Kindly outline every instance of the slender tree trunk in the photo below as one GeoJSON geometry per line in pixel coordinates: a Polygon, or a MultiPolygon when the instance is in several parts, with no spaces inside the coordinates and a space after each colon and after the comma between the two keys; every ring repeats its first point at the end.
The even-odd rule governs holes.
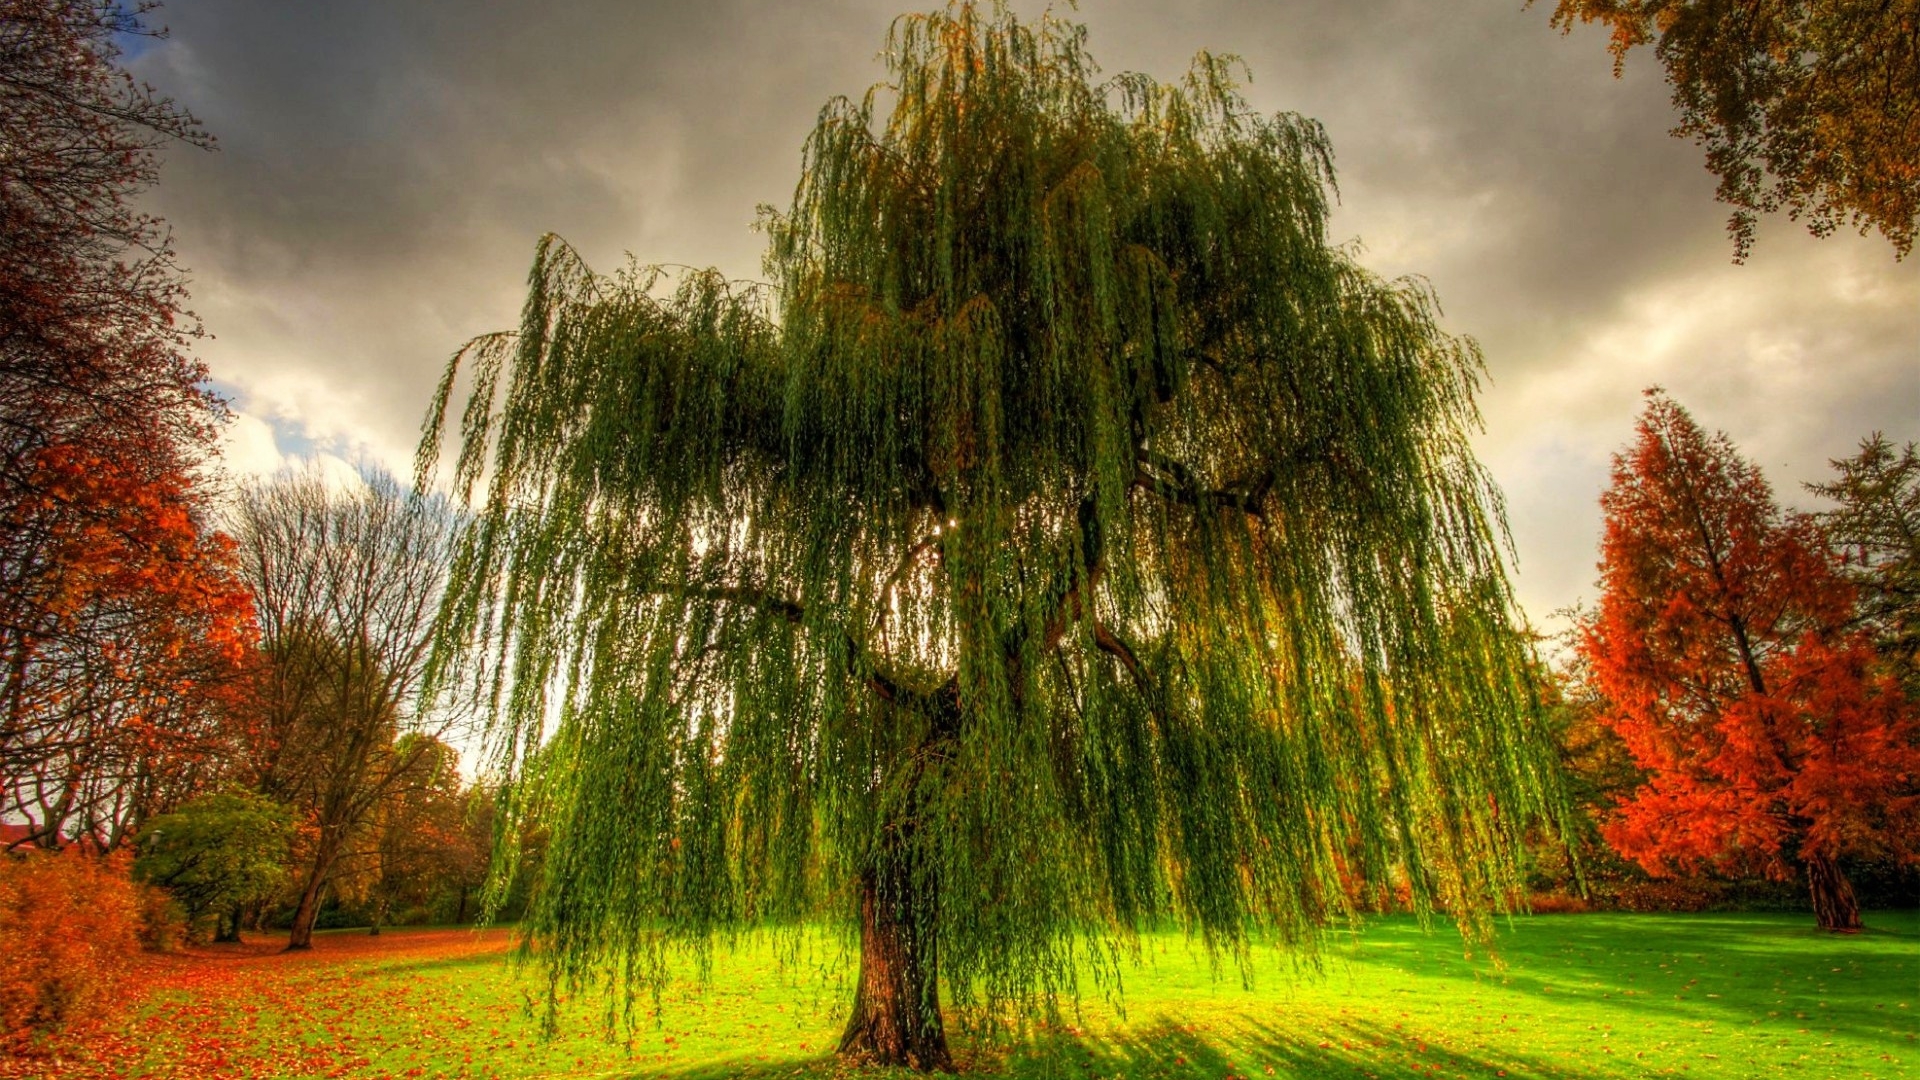
{"type": "Polygon", "coordinates": [[[287,951],[311,949],[311,937],[318,910],[324,877],[316,866],[302,891],[290,929],[287,951]]]}
{"type": "Polygon", "coordinates": [[[905,799],[887,810],[876,857],[860,876],[861,960],[853,1010],[836,1052],[843,1058],[855,1062],[928,1071],[955,1072],[940,1012],[938,966],[939,881],[917,835],[930,776],[959,735],[961,716],[957,683],[951,682],[932,698],[925,741],[902,764],[912,772],[905,799]]]}
{"type": "Polygon", "coordinates": [[[467,913],[469,890],[468,886],[462,882],[459,889],[458,907],[454,921],[456,925],[465,923],[467,913]]]}
{"type": "Polygon", "coordinates": [[[242,908],[236,904],[231,911],[218,917],[214,942],[219,943],[241,943],[242,908]]]}
{"type": "Polygon", "coordinates": [[[36,842],[45,850],[58,850],[61,846],[61,837],[68,818],[72,813],[80,785],[87,769],[91,768],[92,756],[91,752],[83,751],[69,766],[68,775],[53,806],[42,803],[42,828],[36,842]]]}
{"type": "Polygon", "coordinates": [[[931,920],[933,901],[914,881],[909,868],[896,866],[861,875],[861,954],[859,978],[852,1014],[837,1051],[844,1057],[868,1063],[930,1071],[954,1071],[939,1010],[937,945],[931,920]]]}
{"type": "Polygon", "coordinates": [[[1829,857],[1819,856],[1806,860],[1808,879],[1814,911],[1819,927],[1824,930],[1841,933],[1855,933],[1861,930],[1858,904],[1850,884],[1837,863],[1829,857]]]}
{"type": "Polygon", "coordinates": [[[375,904],[372,922],[369,932],[369,936],[379,936],[388,911],[388,900],[383,896],[375,904]]]}
{"type": "Polygon", "coordinates": [[[289,951],[311,949],[311,938],[321,901],[321,895],[340,846],[337,841],[327,839],[329,831],[323,829],[320,849],[315,853],[315,858],[295,911],[286,948],[289,951]]]}

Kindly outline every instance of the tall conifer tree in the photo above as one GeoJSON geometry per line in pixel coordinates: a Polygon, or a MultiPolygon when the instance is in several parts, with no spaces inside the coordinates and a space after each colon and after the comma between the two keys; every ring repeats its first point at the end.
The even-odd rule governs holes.
{"type": "Polygon", "coordinates": [[[560,981],[590,978],[607,959],[644,982],[673,944],[702,948],[714,932],[836,915],[858,929],[861,969],[843,1054],[933,1069],[949,1065],[939,996],[969,1011],[1032,1008],[1071,988],[1078,963],[1169,919],[1236,956],[1258,937],[1311,945],[1315,930],[1392,881],[1473,921],[1509,893],[1519,828],[1554,802],[1533,728],[1534,689],[1499,557],[1498,495],[1469,452],[1479,353],[1440,330],[1424,283],[1380,281],[1326,239],[1331,152],[1312,120],[1249,113],[1223,61],[1205,55],[1178,86],[1131,74],[1098,81],[1079,26],[959,5],[894,24],[887,83],[821,112],[790,211],[767,214],[769,287],[641,270],[600,278],[554,238],[541,242],[520,331],[477,340],[454,359],[433,410],[420,467],[431,474],[455,384],[468,372],[455,482],[479,507],[452,569],[436,678],[492,686],[510,762],[550,733],[543,790],[553,831],[544,889],[527,923],[560,981]]]}

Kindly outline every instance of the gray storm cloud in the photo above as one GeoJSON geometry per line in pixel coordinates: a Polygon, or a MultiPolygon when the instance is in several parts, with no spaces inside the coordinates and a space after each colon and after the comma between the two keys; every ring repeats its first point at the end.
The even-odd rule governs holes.
{"type": "MultiPolygon", "coordinates": [[[[884,74],[877,56],[896,8],[874,4],[341,2],[297,6],[244,0],[178,0],[161,13],[173,35],[137,58],[137,73],[190,106],[222,140],[218,154],[175,153],[151,202],[172,224],[212,340],[201,351],[239,406],[237,467],[268,467],[286,451],[316,448],[405,468],[431,385],[447,355],[471,335],[513,324],[533,243],[543,231],[560,232],[603,268],[624,258],[718,266],[735,277],[756,275],[762,239],[750,229],[757,203],[785,203],[796,179],[801,143],[828,96],[859,93],[884,74]]],[[[1736,267],[1698,150],[1665,134],[1673,119],[1652,55],[1636,55],[1616,81],[1599,34],[1557,35],[1544,9],[1505,4],[1084,2],[1078,13],[1105,68],[1177,79],[1202,47],[1244,58],[1256,108],[1302,112],[1326,123],[1338,156],[1342,200],[1332,231],[1362,243],[1376,271],[1429,277],[1455,330],[1479,339],[1489,362],[1481,454],[1508,492],[1523,604],[1537,621],[1590,591],[1608,454],[1627,440],[1642,388],[1658,382],[1762,464],[1787,499],[1870,430],[1920,438],[1920,259],[1897,265],[1883,242],[1846,236],[1816,242],[1787,220],[1766,221],[1750,264],[1736,267]]]]}

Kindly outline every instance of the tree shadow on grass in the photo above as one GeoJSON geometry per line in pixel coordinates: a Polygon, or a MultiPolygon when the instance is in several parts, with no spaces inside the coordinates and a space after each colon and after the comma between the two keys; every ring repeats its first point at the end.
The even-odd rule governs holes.
{"type": "Polygon", "coordinates": [[[1502,969],[1485,958],[1467,963],[1435,947],[1402,948],[1422,932],[1396,923],[1367,927],[1348,954],[1356,969],[1387,966],[1412,980],[1438,980],[1535,999],[1542,1009],[1599,1007],[1630,1016],[1684,1022],[1716,1021],[1771,1022],[1787,1030],[1815,1024],[1832,1035],[1911,1048],[1914,1043],[1895,1031],[1894,998],[1911,1001],[1920,969],[1920,942],[1911,913],[1894,912],[1870,918],[1868,933],[1839,936],[1818,930],[1807,918],[1744,914],[1539,916],[1520,919],[1497,935],[1495,947],[1502,969]]]}
{"type": "Polygon", "coordinates": [[[496,967],[504,974],[516,971],[514,953],[510,950],[489,949],[454,955],[421,957],[413,959],[399,958],[389,961],[373,959],[367,969],[370,974],[391,975],[425,975],[438,972],[455,972],[484,967],[496,967]]]}
{"type": "Polygon", "coordinates": [[[1166,1019],[1094,1037],[1058,1037],[1033,1043],[1027,1054],[1011,1063],[1011,1076],[1071,1080],[1116,1077],[1128,1078],[1233,1077],[1254,1080],[1277,1076],[1297,1080],[1373,1080],[1384,1077],[1508,1078],[1512,1080],[1582,1080],[1610,1075],[1504,1048],[1464,1050],[1429,1044],[1400,1030],[1363,1021],[1316,1022],[1313,1032],[1285,1029],[1254,1020],[1239,1021],[1212,1032],[1166,1019]]]}
{"type": "MultiPolygon", "coordinates": [[[[1016,1080],[1179,1080],[1191,1077],[1212,1080],[1381,1080],[1402,1077],[1472,1080],[1595,1080],[1618,1075],[1505,1050],[1463,1051],[1429,1045],[1402,1032],[1363,1022],[1321,1026],[1307,1035],[1251,1021],[1207,1030],[1165,1018],[1095,1036],[1060,1030],[1006,1043],[969,1046],[964,1039],[957,1051],[963,1075],[1004,1076],[1016,1080]]],[[[709,1061],[678,1068],[656,1066],[617,1074],[624,1080],[720,1080],[725,1077],[740,1080],[925,1080],[925,1075],[901,1070],[850,1067],[827,1054],[769,1062],[741,1060],[709,1061]]]]}

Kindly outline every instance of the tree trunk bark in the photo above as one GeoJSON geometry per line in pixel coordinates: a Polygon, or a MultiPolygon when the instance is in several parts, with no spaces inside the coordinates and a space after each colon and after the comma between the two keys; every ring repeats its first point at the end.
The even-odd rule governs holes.
{"type": "Polygon", "coordinates": [[[1855,933],[1861,930],[1858,904],[1850,884],[1836,862],[1827,856],[1807,859],[1806,864],[1812,902],[1818,925],[1823,930],[1840,933],[1855,933]]]}
{"type": "Polygon", "coordinates": [[[896,791],[905,791],[904,798],[888,807],[882,794],[883,825],[872,860],[859,876],[861,959],[853,1009],[837,1050],[842,1059],[856,1063],[942,1072],[956,1071],[946,1038],[939,1003],[938,942],[939,880],[917,835],[927,798],[926,785],[940,781],[928,772],[939,768],[959,736],[962,716],[957,682],[952,680],[924,703],[928,728],[921,744],[900,763],[909,772],[896,791]]]}
{"type": "Polygon", "coordinates": [[[323,840],[321,849],[317,852],[295,912],[289,934],[288,951],[311,949],[311,938],[321,901],[321,897],[333,862],[338,852],[338,845],[323,840]]]}
{"type": "Polygon", "coordinates": [[[317,916],[323,876],[317,872],[311,874],[298,902],[289,932],[289,940],[285,950],[290,951],[310,949],[313,926],[317,916]]]}
{"type": "Polygon", "coordinates": [[[939,1010],[937,950],[932,920],[933,900],[912,879],[911,867],[891,866],[861,875],[861,954],[859,978],[851,1017],[837,1049],[841,1056],[858,1062],[928,1071],[955,1071],[939,1010]]]}
{"type": "Polygon", "coordinates": [[[214,943],[241,943],[242,909],[237,905],[230,911],[217,917],[214,943]]]}

